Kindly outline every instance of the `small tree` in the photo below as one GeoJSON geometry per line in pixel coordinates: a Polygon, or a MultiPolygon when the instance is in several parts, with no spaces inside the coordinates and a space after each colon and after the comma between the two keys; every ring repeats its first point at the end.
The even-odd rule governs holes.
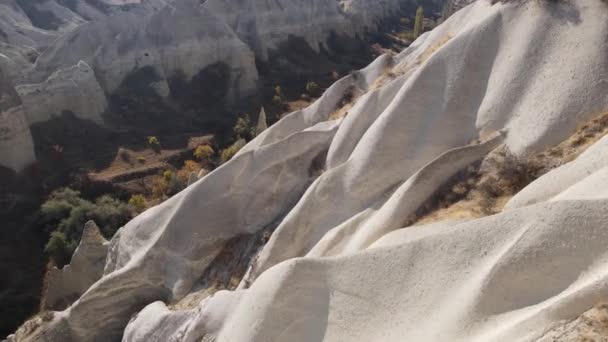
{"type": "Polygon", "coordinates": [[[222,162],[224,163],[230,160],[240,149],[246,145],[246,141],[243,139],[239,139],[233,144],[229,147],[223,150],[222,149],[221,156],[222,162]]]}
{"type": "Polygon", "coordinates": [[[213,156],[215,152],[211,146],[207,145],[200,145],[195,149],[194,153],[194,157],[202,162],[206,162],[207,161],[213,156]]]}
{"type": "Polygon", "coordinates": [[[138,195],[132,195],[128,202],[129,205],[138,212],[142,212],[145,208],[146,206],[146,202],[144,196],[140,194],[136,194],[138,195]]]}
{"type": "Polygon", "coordinates": [[[316,82],[312,81],[306,84],[306,90],[309,95],[313,97],[318,96],[320,91],[320,87],[319,86],[316,82]]]}
{"type": "Polygon", "coordinates": [[[160,143],[157,137],[155,136],[149,136],[147,139],[148,144],[153,150],[158,151],[160,150],[160,143]]]}
{"type": "Polygon", "coordinates": [[[416,38],[420,36],[423,32],[424,10],[422,6],[419,6],[417,10],[416,15],[414,27],[414,37],[416,38]]]}
{"type": "Polygon", "coordinates": [[[45,247],[45,253],[52,257],[56,264],[60,267],[68,263],[75,248],[75,244],[69,242],[66,236],[63,232],[57,231],[51,232],[50,238],[45,247]]]}
{"type": "Polygon", "coordinates": [[[245,114],[238,118],[236,123],[233,129],[235,136],[239,139],[241,139],[250,140],[252,136],[252,130],[253,130],[251,126],[250,120],[247,114],[245,114]]]}

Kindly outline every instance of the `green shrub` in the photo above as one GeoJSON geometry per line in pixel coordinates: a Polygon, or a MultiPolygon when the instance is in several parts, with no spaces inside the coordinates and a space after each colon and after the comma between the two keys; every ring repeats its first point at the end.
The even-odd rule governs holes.
{"type": "Polygon", "coordinates": [[[146,159],[145,157],[141,156],[140,156],[137,158],[138,162],[143,163],[141,164],[145,163],[146,159]]]}
{"type": "Polygon", "coordinates": [[[69,241],[66,237],[64,233],[57,231],[51,233],[49,240],[46,245],[44,251],[59,265],[64,265],[68,263],[76,247],[75,241],[69,241]]]}
{"type": "Polygon", "coordinates": [[[185,188],[187,184],[187,179],[184,183],[172,170],[167,170],[162,173],[162,176],[154,180],[154,183],[152,187],[152,194],[154,198],[163,198],[166,196],[171,196],[177,193],[185,188]]]}
{"type": "Polygon", "coordinates": [[[207,145],[200,145],[195,149],[194,154],[193,154],[195,158],[201,161],[207,161],[213,156],[215,152],[211,146],[207,145]]]}
{"type": "Polygon", "coordinates": [[[312,81],[306,84],[306,90],[309,95],[313,97],[318,96],[320,92],[320,88],[318,84],[316,82],[312,81]]]}
{"type": "Polygon", "coordinates": [[[233,144],[229,147],[221,151],[221,157],[222,163],[224,163],[230,160],[240,149],[246,145],[246,141],[243,139],[239,139],[233,144]]]}
{"type": "Polygon", "coordinates": [[[140,194],[136,194],[138,195],[132,195],[128,202],[128,204],[132,207],[133,207],[136,212],[141,212],[145,209],[146,205],[145,197],[140,194]]]}
{"type": "Polygon", "coordinates": [[[148,140],[148,145],[153,146],[158,146],[161,144],[156,136],[149,136],[147,142],[148,140]]]}
{"type": "Polygon", "coordinates": [[[109,195],[104,195],[96,199],[94,203],[80,197],[80,192],[67,188],[63,188],[52,193],[40,209],[40,218],[50,235],[50,239],[47,245],[48,253],[59,259],[55,261],[60,265],[65,261],[64,254],[70,255],[79,242],[85,223],[90,220],[95,221],[100,228],[102,234],[109,238],[113,235],[115,231],[131,219],[132,215],[131,208],[125,203],[109,195]]]}
{"type": "Polygon", "coordinates": [[[154,136],[149,136],[147,139],[148,144],[154,151],[159,152],[161,147],[160,142],[158,138],[154,136]]]}
{"type": "Polygon", "coordinates": [[[233,129],[233,131],[235,135],[238,139],[243,139],[250,140],[252,137],[252,129],[249,117],[245,114],[238,118],[235,125],[233,129]]]}

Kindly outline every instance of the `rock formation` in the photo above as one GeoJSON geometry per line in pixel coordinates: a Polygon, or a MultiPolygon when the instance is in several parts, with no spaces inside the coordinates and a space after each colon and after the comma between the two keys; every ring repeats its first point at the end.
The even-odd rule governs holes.
{"type": "Polygon", "coordinates": [[[172,100],[180,96],[177,85],[204,81],[205,71],[219,69],[225,71],[219,76],[225,84],[215,84],[219,95],[212,95],[213,101],[225,101],[228,107],[257,92],[259,76],[255,59],[263,61],[291,37],[300,38],[318,52],[332,34],[353,36],[375,28],[381,20],[394,15],[408,0],[385,0],[381,1],[359,0],[329,1],[324,0],[278,1],[248,0],[244,1],[210,0],[147,0],[8,0],[0,4],[0,66],[4,66],[22,98],[28,125],[40,123],[66,112],[101,125],[105,123],[102,115],[117,92],[125,92],[133,96],[143,88],[149,87],[159,97],[166,100],[172,95],[172,100]]]}
{"type": "Polygon", "coordinates": [[[77,117],[101,124],[102,120],[101,115],[107,107],[106,96],[96,80],[94,72],[86,63],[81,61],[76,66],[53,73],[45,82],[38,84],[17,85],[16,89],[22,101],[29,124],[33,124],[47,121],[65,111],[75,113],[77,117]]]}
{"type": "Polygon", "coordinates": [[[56,268],[51,269],[46,279],[47,284],[41,305],[43,310],[59,310],[64,309],[71,304],[77,299],[95,282],[100,279],[103,273],[109,242],[104,239],[97,226],[92,220],[85,224],[82,235],[81,242],[75,251],[70,264],[65,266],[60,270],[56,268]]]}
{"type": "Polygon", "coordinates": [[[14,341],[354,341],[534,341],[593,307],[606,291],[608,202],[605,196],[608,138],[601,139],[583,155],[536,180],[513,198],[499,214],[476,219],[448,220],[417,227],[410,224],[445,183],[499,146],[519,157],[546,149],[566,139],[580,125],[608,107],[608,76],[607,5],[601,0],[549,3],[535,1],[498,3],[482,0],[460,11],[398,55],[383,55],[366,68],[338,80],[313,105],[288,115],[249,142],[235,157],[161,205],[151,208],[121,228],[111,242],[103,274],[73,305],[45,320],[35,318],[8,339],[14,341]],[[273,234],[252,261],[237,289],[216,292],[199,287],[218,258],[239,252],[227,250],[235,239],[245,239],[267,230],[273,234]],[[334,114],[346,105],[351,106],[346,117],[336,119],[334,114]],[[346,104],[344,99],[352,93],[362,94],[346,104]]]}
{"type": "Polygon", "coordinates": [[[3,68],[0,67],[0,165],[15,170],[20,171],[35,160],[33,141],[30,132],[28,123],[20,100],[3,68]]]}
{"type": "Polygon", "coordinates": [[[258,135],[260,134],[268,128],[266,116],[266,113],[263,107],[262,108],[259,114],[256,126],[256,135],[258,135]]]}

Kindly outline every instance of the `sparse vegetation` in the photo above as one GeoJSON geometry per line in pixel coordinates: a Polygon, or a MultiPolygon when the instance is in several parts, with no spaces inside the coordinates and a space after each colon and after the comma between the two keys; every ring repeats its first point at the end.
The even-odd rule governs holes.
{"type": "Polygon", "coordinates": [[[321,90],[319,86],[316,82],[312,81],[311,81],[306,84],[306,91],[311,97],[315,97],[319,96],[320,90],[321,90]]]}
{"type": "Polygon", "coordinates": [[[160,143],[159,139],[155,136],[149,136],[147,139],[148,146],[157,152],[160,151],[161,146],[160,143]]]}
{"type": "Polygon", "coordinates": [[[160,177],[154,179],[152,189],[152,196],[161,200],[176,194],[185,188],[185,185],[172,170],[165,170],[160,177]]]}
{"type": "Polygon", "coordinates": [[[146,159],[145,157],[141,156],[140,155],[137,159],[139,163],[143,163],[141,164],[145,163],[146,159]]]}
{"type": "Polygon", "coordinates": [[[414,27],[414,37],[416,38],[420,36],[423,32],[423,30],[424,10],[422,6],[419,6],[417,10],[416,15],[414,27]]]}
{"type": "Polygon", "coordinates": [[[274,87],[274,93],[272,98],[271,103],[275,110],[280,112],[286,110],[288,107],[287,101],[285,100],[281,87],[277,85],[277,86],[274,87]]]}
{"type": "Polygon", "coordinates": [[[244,139],[240,139],[233,143],[232,145],[225,149],[221,151],[221,158],[223,164],[231,159],[232,159],[241,148],[245,146],[246,142],[244,139]]]}
{"type": "Polygon", "coordinates": [[[200,164],[192,160],[189,160],[185,161],[183,166],[177,173],[177,177],[184,187],[187,185],[191,174],[193,173],[198,174],[201,169],[202,169],[200,164]]]}
{"type": "Polygon", "coordinates": [[[193,154],[195,158],[202,162],[207,162],[212,158],[215,153],[215,152],[211,146],[207,145],[199,145],[195,150],[193,154]]]}
{"type": "Polygon", "coordinates": [[[49,240],[46,245],[44,250],[56,263],[61,264],[67,264],[69,261],[73,252],[77,246],[74,240],[69,241],[64,233],[60,231],[55,231],[51,233],[49,240]]]}
{"type": "Polygon", "coordinates": [[[132,211],[128,205],[109,195],[102,195],[93,202],[82,198],[79,192],[66,187],[52,193],[42,206],[40,214],[42,222],[50,234],[50,238],[45,249],[55,260],[60,266],[67,262],[78,243],[85,223],[90,220],[94,220],[98,225],[103,235],[108,238],[112,236],[118,228],[132,218],[132,211]]]}
{"type": "Polygon", "coordinates": [[[535,155],[524,157],[515,157],[504,146],[494,151],[484,159],[483,163],[473,166],[462,172],[442,187],[417,215],[416,224],[423,224],[449,218],[476,218],[495,214],[501,212],[508,200],[530,183],[542,175],[553,169],[573,160],[595,142],[608,133],[608,112],[601,114],[587,124],[583,125],[568,139],[560,144],[535,155]]]}
{"type": "Polygon", "coordinates": [[[350,86],[350,87],[346,89],[343,96],[338,103],[336,110],[329,115],[329,119],[332,120],[338,119],[347,116],[348,112],[352,107],[354,105],[355,101],[360,95],[354,86],[350,86]]]}
{"type": "Polygon", "coordinates": [[[129,205],[137,212],[142,212],[146,207],[146,201],[144,196],[140,194],[136,194],[138,195],[132,195],[128,202],[129,205]]]}
{"type": "Polygon", "coordinates": [[[237,138],[240,139],[250,140],[255,134],[254,129],[251,125],[251,122],[247,114],[242,114],[237,120],[233,130],[234,133],[237,138]]]}

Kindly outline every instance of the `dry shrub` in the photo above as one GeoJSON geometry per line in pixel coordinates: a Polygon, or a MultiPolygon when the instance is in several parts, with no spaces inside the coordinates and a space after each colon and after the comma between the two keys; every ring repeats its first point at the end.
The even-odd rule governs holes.
{"type": "Polygon", "coordinates": [[[540,176],[551,170],[575,159],[590,146],[608,133],[608,112],[603,112],[587,123],[578,128],[567,140],[538,154],[524,157],[517,157],[511,154],[505,146],[501,146],[492,152],[480,163],[473,165],[466,170],[459,173],[438,190],[436,195],[420,209],[412,223],[421,224],[447,219],[458,218],[477,218],[501,212],[504,206],[510,198],[540,176]]]}
{"type": "Polygon", "coordinates": [[[482,162],[475,164],[458,174],[445,184],[437,193],[422,209],[418,214],[417,224],[428,223],[450,218],[477,218],[499,213],[510,198],[538,177],[543,172],[543,168],[533,158],[518,158],[511,154],[504,145],[490,153],[482,162]]]}
{"type": "Polygon", "coordinates": [[[329,115],[329,119],[332,120],[338,119],[346,116],[360,95],[354,86],[350,86],[345,92],[340,100],[337,105],[337,109],[329,115]]]}

